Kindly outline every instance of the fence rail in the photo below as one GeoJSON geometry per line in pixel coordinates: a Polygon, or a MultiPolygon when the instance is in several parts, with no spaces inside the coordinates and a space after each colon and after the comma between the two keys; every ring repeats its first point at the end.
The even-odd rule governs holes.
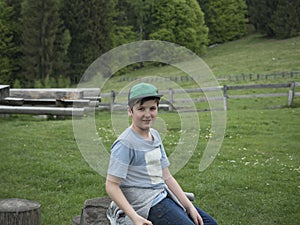
{"type": "MultiPolygon", "coordinates": [[[[300,76],[300,70],[296,71],[284,72],[270,73],[272,74],[246,74],[230,75],[226,75],[216,78],[220,81],[236,81],[257,80],[263,80],[282,79],[280,78],[289,79],[293,79],[300,76]]],[[[174,76],[166,77],[163,79],[168,79],[171,81],[178,82],[182,82],[193,81],[193,78],[189,76],[179,75],[178,76],[174,76]]],[[[123,77],[121,75],[117,81],[120,82],[130,82],[135,81],[136,78],[132,77],[123,77]]],[[[152,78],[148,78],[144,79],[145,81],[150,83],[159,81],[160,77],[150,77],[152,78]]]]}
{"type": "MultiPolygon", "coordinates": [[[[199,102],[216,101],[223,101],[223,106],[226,111],[228,104],[227,100],[230,99],[260,98],[273,97],[287,97],[287,104],[290,108],[293,105],[294,97],[300,97],[300,92],[296,92],[296,87],[300,87],[300,82],[289,82],[291,83],[271,84],[264,84],[242,85],[229,86],[225,85],[223,86],[202,88],[186,89],[177,89],[161,90],[160,93],[164,95],[164,99],[161,102],[161,107],[165,108],[167,107],[169,111],[174,111],[174,104],[181,103],[188,103],[192,102],[195,103],[199,102]],[[245,90],[253,90],[256,89],[285,89],[285,92],[277,93],[266,93],[244,94],[233,94],[231,95],[230,91],[245,90]],[[180,98],[180,94],[184,93],[194,93],[197,95],[192,98],[180,98]],[[210,92],[214,92],[218,94],[215,96],[209,95],[204,97],[203,94],[210,92]]],[[[102,104],[102,108],[109,108],[112,110],[118,108],[123,108],[127,106],[126,98],[123,98],[128,94],[124,93],[110,92],[112,93],[102,93],[101,95],[102,99],[109,99],[107,104],[102,104]],[[121,97],[122,101],[116,101],[116,96],[121,97]]]]}

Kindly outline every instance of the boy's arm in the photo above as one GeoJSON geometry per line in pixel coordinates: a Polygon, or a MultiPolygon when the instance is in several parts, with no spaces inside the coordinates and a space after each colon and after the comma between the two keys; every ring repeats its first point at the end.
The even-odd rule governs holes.
{"type": "Polygon", "coordinates": [[[186,210],[189,215],[196,225],[203,225],[203,221],[197,210],[196,210],[194,206],[191,202],[187,197],[182,189],[174,177],[173,177],[168,168],[164,168],[163,171],[163,177],[167,186],[177,198],[186,210]]]}
{"type": "Polygon", "coordinates": [[[144,225],[144,224],[148,225],[152,225],[152,223],[139,215],[138,215],[129,203],[120,188],[120,178],[111,175],[107,175],[106,182],[106,191],[107,193],[110,197],[119,207],[132,221],[135,225],[144,225]]]}

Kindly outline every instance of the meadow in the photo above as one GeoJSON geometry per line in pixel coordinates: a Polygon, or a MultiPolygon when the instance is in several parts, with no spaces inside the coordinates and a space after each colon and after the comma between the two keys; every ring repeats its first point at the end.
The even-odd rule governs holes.
{"type": "MultiPolygon", "coordinates": [[[[283,97],[257,99],[229,99],[224,138],[220,151],[211,165],[201,173],[198,169],[202,154],[208,141],[215,133],[211,128],[211,115],[209,111],[197,113],[201,127],[199,141],[191,158],[184,168],[174,175],[185,191],[194,193],[196,197],[195,203],[207,211],[216,218],[220,225],[256,224],[263,225],[281,224],[292,225],[299,223],[300,217],[299,201],[300,203],[300,155],[299,151],[300,129],[300,98],[296,97],[293,107],[287,108],[287,99],[283,97]]],[[[42,206],[42,225],[69,225],[74,217],[80,214],[85,199],[105,196],[105,178],[93,170],[83,158],[74,139],[72,118],[58,119],[45,119],[28,115],[13,115],[0,118],[0,153],[1,157],[0,172],[0,198],[23,198],[38,201],[42,206]]],[[[232,42],[209,49],[203,58],[212,69],[217,77],[231,74],[250,73],[266,73],[299,70],[300,48],[300,37],[287,40],[267,40],[257,35],[252,35],[236,42],[232,42]],[[277,61],[271,60],[275,57],[277,61]]],[[[182,131],[179,121],[179,114],[161,111],[159,118],[164,121],[167,128],[163,143],[169,155],[178,143],[182,131]]],[[[95,113],[96,130],[103,144],[108,149],[116,137],[111,122],[112,116],[107,110],[95,113]]],[[[145,69],[138,71],[139,76],[145,76],[154,72],[155,68],[145,69]]],[[[289,82],[288,78],[266,82],[289,82]]],[[[112,82],[113,88],[117,88],[120,83],[112,82]]],[[[136,71],[127,76],[136,76],[136,71]]],[[[247,84],[256,81],[243,81],[247,84]]],[[[170,69],[164,68],[168,74],[170,69]]]]}

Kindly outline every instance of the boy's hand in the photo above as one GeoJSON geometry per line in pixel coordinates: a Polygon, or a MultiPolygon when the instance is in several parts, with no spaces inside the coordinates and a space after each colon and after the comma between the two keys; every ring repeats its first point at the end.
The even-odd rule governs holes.
{"type": "Polygon", "coordinates": [[[153,225],[152,222],[138,215],[134,218],[133,222],[134,224],[135,225],[153,225]]]}
{"type": "Polygon", "coordinates": [[[189,216],[193,221],[195,225],[204,225],[202,218],[199,214],[195,207],[190,207],[192,208],[187,209],[187,212],[189,216]]]}

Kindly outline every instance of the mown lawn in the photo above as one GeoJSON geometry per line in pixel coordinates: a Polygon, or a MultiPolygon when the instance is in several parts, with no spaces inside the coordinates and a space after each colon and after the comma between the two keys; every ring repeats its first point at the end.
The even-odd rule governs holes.
{"type": "MultiPolygon", "coordinates": [[[[227,127],[223,144],[217,157],[208,169],[203,172],[199,172],[198,168],[202,153],[210,134],[209,112],[198,113],[201,126],[200,139],[194,155],[187,165],[175,175],[186,191],[194,192],[196,196],[196,203],[212,214],[222,225],[235,224],[296,224],[300,217],[299,207],[300,175],[300,155],[299,151],[300,127],[300,108],[288,108],[272,109],[260,108],[262,109],[232,110],[227,111],[227,127]]],[[[81,156],[74,139],[71,119],[59,120],[47,120],[35,118],[31,116],[14,116],[0,119],[1,130],[0,135],[1,154],[0,177],[1,183],[0,198],[22,198],[35,200],[42,204],[42,219],[44,225],[60,224],[65,225],[70,224],[73,217],[80,213],[83,202],[87,199],[105,195],[104,185],[105,179],[90,168],[81,156]]],[[[176,145],[180,132],[180,126],[177,114],[161,112],[160,118],[168,124],[167,134],[164,140],[166,148],[170,150],[176,145]]],[[[101,137],[105,136],[104,144],[108,148],[116,136],[111,128],[109,112],[102,112],[96,115],[97,128],[101,137]]]]}

